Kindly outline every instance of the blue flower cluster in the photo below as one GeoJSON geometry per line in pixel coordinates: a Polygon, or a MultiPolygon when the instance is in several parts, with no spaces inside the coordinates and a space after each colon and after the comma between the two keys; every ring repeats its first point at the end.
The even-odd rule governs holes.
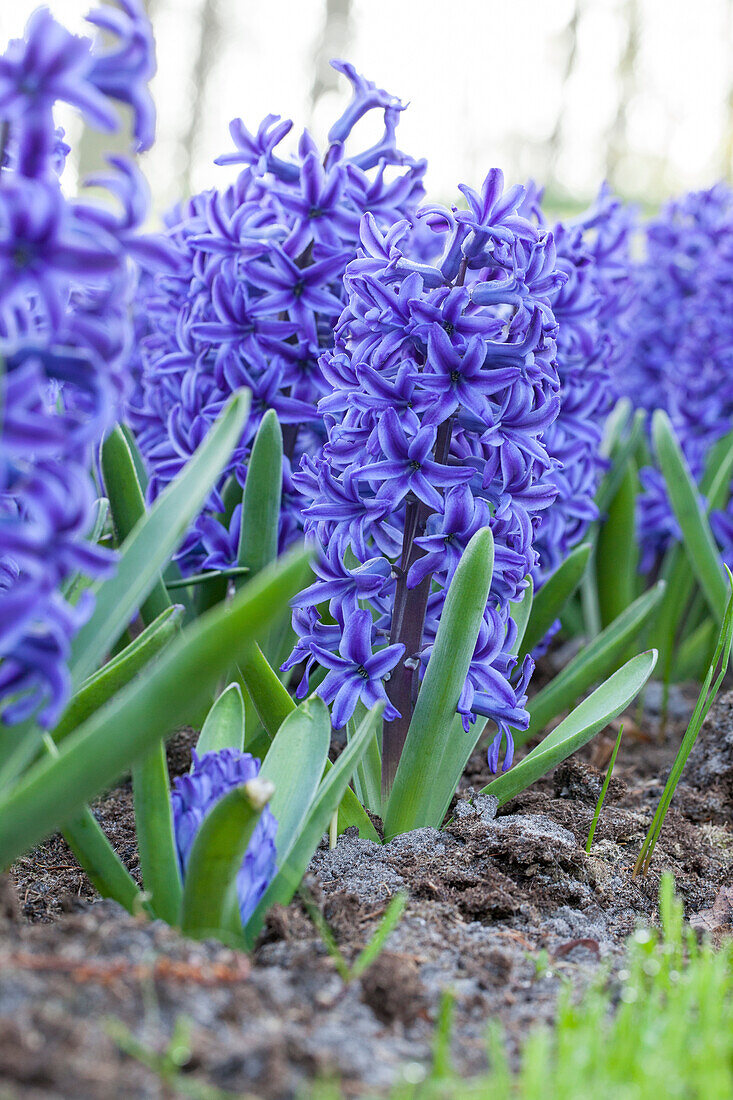
{"type": "MultiPolygon", "coordinates": [[[[639,408],[667,410],[694,478],[700,482],[712,444],[731,431],[733,420],[733,190],[722,182],[708,190],[691,193],[669,203],[646,227],[644,255],[633,271],[635,309],[623,359],[619,362],[617,385],[639,408]]],[[[647,572],[669,544],[681,536],[660,474],[652,469],[641,470],[640,536],[643,550],[641,569],[647,572]]],[[[733,561],[733,514],[713,515],[712,523],[727,561],[733,561]]]]}
{"type": "MultiPolygon", "coordinates": [[[[552,507],[543,513],[535,544],[540,557],[534,580],[537,585],[561,564],[570,550],[581,542],[591,522],[598,517],[594,496],[605,465],[599,452],[604,424],[615,396],[613,364],[622,352],[626,338],[625,326],[633,298],[630,274],[630,245],[634,215],[603,186],[594,206],[578,219],[556,224],[553,229],[558,267],[568,278],[550,300],[558,324],[557,359],[561,401],[560,413],[544,434],[543,442],[555,466],[549,475],[557,487],[557,497],[552,507]]],[[[539,202],[535,198],[530,207],[538,224],[545,225],[539,202]]]]}
{"type": "Polygon", "coordinates": [[[323,440],[323,426],[315,404],[330,388],[319,367],[319,355],[333,340],[333,327],[344,305],[343,273],[356,254],[360,217],[369,211],[381,226],[410,214],[421,197],[424,163],[412,160],[397,148],[395,134],[403,104],[339,61],[333,66],[347,77],[354,89],[351,102],[329,132],[327,149],[322,154],[307,131],[300,137],[296,155],[285,159],[277,150],[293,124],[270,114],[254,134],[238,119],[230,127],[237,151],[220,157],[217,163],[245,165],[232,187],[202,193],[168,216],[168,238],[179,251],[181,266],[176,276],[144,281],[138,298],[142,351],[139,385],[129,413],[151,473],[150,492],[152,498],[174,477],[195,450],[231,393],[244,385],[252,391],[252,408],[244,435],[205,510],[180,552],[184,569],[220,568],[235,561],[241,512],[223,491],[226,483],[244,485],[251,446],[263,414],[273,407],[283,427],[285,453],[280,545],[285,547],[303,526],[290,474],[305,453],[313,452],[323,440]],[[378,142],[362,152],[346,152],[354,125],[373,110],[382,113],[385,128],[378,142]]]}
{"type": "Polygon", "coordinates": [[[93,12],[89,21],[111,35],[111,40],[73,36],[43,8],[32,16],[23,39],[11,41],[0,59],[0,553],[0,695],[3,722],[14,724],[38,710],[40,722],[52,726],[68,697],[67,659],[72,635],[91,610],[89,595],[72,606],[64,594],[74,573],[97,577],[110,567],[111,557],[84,541],[92,522],[94,491],[89,469],[93,444],[101,439],[125,390],[132,331],[127,311],[134,287],[133,261],[165,262],[167,250],[137,234],[146,212],[146,194],[137,170],[121,158],[111,161],[109,176],[91,182],[107,186],[119,202],[119,210],[63,197],[59,179],[69,148],[54,123],[54,104],[64,102],[80,109],[90,124],[111,131],[119,125],[111,99],[132,106],[137,143],[145,148],[153,139],[154,114],[146,83],[154,68],[152,37],[140,0],[120,0],[120,8],[93,12]]]}
{"type": "Polygon", "coordinates": [[[505,769],[513,759],[510,727],[527,728],[525,689],[533,667],[531,657],[516,671],[515,628],[509,612],[538,562],[533,543],[536,525],[557,494],[543,437],[560,411],[559,381],[555,364],[557,325],[550,303],[568,277],[557,265],[552,235],[519,213],[526,194],[520,186],[504,190],[502,173],[491,171],[480,192],[461,186],[468,209],[425,208],[420,230],[404,220],[383,231],[369,213],[361,221],[361,250],[345,273],[348,302],[335,328],[335,345],[321,357],[322,372],[332,391],[319,402],[328,437],[316,457],[306,456],[293,479],[303,497],[306,531],[323,549],[315,583],[295,600],[294,626],[300,638],[288,664],[307,663],[298,695],[307,693],[309,671],[316,662],[328,671],[318,691],[333,707],[334,726],[344,726],[360,700],[366,705],[385,699],[385,769],[394,771],[386,745],[404,741],[422,673],[430,656],[447,589],[467,541],[481,526],[493,529],[496,565],[483,623],[459,707],[466,728],[477,712],[492,718],[499,728],[489,758],[497,765],[502,737],[506,737],[505,769]]]}
{"type": "MultiPolygon", "coordinates": [[[[219,751],[205,753],[200,757],[193,751],[193,765],[191,773],[175,779],[171,795],[175,839],[181,872],[184,878],[195,837],[206,815],[224,795],[258,776],[260,769],[260,760],[231,748],[219,751]]],[[[254,911],[276,871],[275,837],[277,830],[277,821],[269,808],[265,806],[257,823],[236,879],[236,886],[242,924],[246,923],[254,911]]]]}

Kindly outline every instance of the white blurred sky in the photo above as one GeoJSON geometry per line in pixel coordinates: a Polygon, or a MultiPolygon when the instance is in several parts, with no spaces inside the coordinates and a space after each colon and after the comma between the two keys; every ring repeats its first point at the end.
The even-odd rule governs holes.
{"type": "MultiPolygon", "coordinates": [[[[548,138],[560,117],[561,129],[555,173],[560,189],[581,200],[593,195],[604,173],[609,135],[619,102],[619,61],[626,45],[630,0],[585,0],[580,4],[577,61],[570,83],[562,87],[567,53],[566,27],[574,6],[573,0],[353,0],[353,36],[347,57],[366,75],[410,103],[400,126],[400,145],[410,153],[429,158],[428,190],[434,198],[452,199],[458,181],[478,185],[490,166],[501,165],[511,179],[544,178],[548,170],[548,138]]],[[[733,0],[637,0],[640,26],[638,59],[633,72],[626,141],[615,182],[625,193],[654,202],[677,190],[708,185],[731,169],[725,158],[730,146],[733,39],[733,0]]],[[[230,147],[228,119],[240,115],[251,128],[269,111],[294,119],[296,132],[308,123],[320,138],[349,95],[346,88],[320,102],[315,119],[309,116],[314,54],[323,30],[325,0],[218,0],[225,30],[210,81],[192,175],[195,190],[225,179],[225,171],[212,165],[213,156],[230,147]]],[[[204,0],[157,0],[155,21],[160,69],[153,88],[159,111],[158,144],[144,160],[158,209],[177,198],[183,161],[181,138],[186,128],[199,13],[204,0]]],[[[19,34],[36,0],[0,0],[0,49],[7,38],[19,34]]],[[[90,0],[46,0],[53,13],[78,31],[90,0]]]]}

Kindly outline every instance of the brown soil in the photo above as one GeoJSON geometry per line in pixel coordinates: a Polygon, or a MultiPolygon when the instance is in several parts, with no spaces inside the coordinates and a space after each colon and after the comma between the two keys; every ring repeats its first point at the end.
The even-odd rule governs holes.
{"type": "MultiPolygon", "coordinates": [[[[423,828],[382,847],[346,834],[333,851],[318,849],[306,883],[350,963],[373,933],[390,897],[402,889],[410,897],[405,914],[380,957],[361,979],[345,985],[299,901],[272,913],[252,960],[212,942],[194,943],[161,924],[131,918],[112,903],[98,901],[62,840],[54,838],[17,863],[0,894],[0,1097],[154,1097],[227,1093],[285,1100],[315,1078],[339,1077],[350,1097],[405,1079],[417,1080],[429,1064],[431,1036],[443,989],[455,993],[454,1061],[464,1073],[478,1072],[486,1065],[486,1030],[490,1020],[502,1023],[512,1057],[531,1023],[552,1020],[558,991],[566,979],[579,991],[605,966],[614,971],[626,936],[642,921],[655,921],[659,874],[672,870],[688,917],[707,928],[716,913],[728,920],[733,871],[733,693],[722,698],[705,726],[665,824],[649,878],[633,880],[631,872],[676,749],[690,700],[677,695],[677,717],[664,739],[656,735],[654,713],[646,713],[641,729],[626,715],[624,741],[590,856],[584,845],[616,731],[607,730],[587,750],[495,814],[494,800],[464,797],[487,782],[484,750],[477,750],[468,767],[452,823],[442,832],[423,828]],[[177,1084],[144,1065],[162,1054],[185,1023],[188,1040],[176,1040],[177,1084]],[[131,1038],[143,1047],[141,1058],[124,1053],[131,1038]]],[[[133,874],[137,868],[130,788],[123,786],[95,805],[95,812],[133,874]]],[[[174,775],[186,768],[193,735],[183,733],[172,742],[169,757],[174,775]]]]}

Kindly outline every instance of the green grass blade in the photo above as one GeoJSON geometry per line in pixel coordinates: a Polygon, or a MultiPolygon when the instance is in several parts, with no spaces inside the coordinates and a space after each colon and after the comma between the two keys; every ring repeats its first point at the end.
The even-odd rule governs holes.
{"type": "Polygon", "coordinates": [[[196,751],[199,757],[208,752],[217,752],[227,748],[237,749],[242,752],[244,745],[244,704],[241,690],[238,684],[232,682],[220,695],[208,713],[196,745],[196,751]]]}
{"type": "Polygon", "coordinates": [[[665,482],[670,502],[683,535],[684,546],[692,568],[716,620],[721,623],[727,600],[727,585],[722,568],[718,549],[696,487],[667,415],[661,410],[656,410],[653,416],[652,427],[653,439],[658,460],[665,482]]]}
{"type": "Polygon", "coordinates": [[[6,866],[21,853],[74,816],[98,792],[111,784],[159,739],[185,722],[192,709],[200,705],[232,662],[239,660],[287,602],[308,583],[310,552],[299,550],[289,553],[258,576],[226,606],[218,607],[183,631],[157,661],[63,742],[56,760],[39,762],[30,769],[10,792],[0,798],[0,867],[6,866]]]}
{"type": "Polygon", "coordinates": [[[733,642],[733,576],[725,566],[730,585],[722,623],[716,648],[694,710],[676,757],[649,830],[642,846],[634,871],[634,876],[640,874],[645,875],[651,863],[657,841],[679,780],[690,753],[696,741],[703,723],[715,699],[727,671],[733,642]]]}
{"type": "Polygon", "coordinates": [[[605,627],[615,620],[633,601],[637,595],[639,557],[636,530],[635,505],[639,487],[636,471],[632,463],[627,462],[624,474],[617,491],[609,506],[607,516],[598,533],[595,556],[595,566],[601,625],[605,627]]]}
{"type": "Polygon", "coordinates": [[[661,581],[635,601],[608,627],[588,645],[545,687],[529,702],[530,724],[528,730],[515,732],[515,742],[520,745],[542,730],[560,713],[568,709],[581,694],[615,670],[624,659],[629,647],[651,617],[663,596],[665,585],[661,581]]]}
{"type": "Polygon", "coordinates": [[[385,836],[389,838],[425,825],[439,826],[447,797],[451,797],[456,768],[465,766],[479,733],[475,724],[469,732],[458,739],[448,736],[456,714],[456,709],[474,651],[490,588],[493,570],[493,538],[489,528],[484,528],[473,536],[465,550],[449,587],[436,638],[421,687],[385,813],[385,836]]]}
{"type": "Polygon", "coordinates": [[[535,748],[507,772],[491,781],[480,793],[496,795],[501,805],[539,779],[559,763],[585,744],[630,704],[647,681],[656,663],[657,653],[653,650],[632,658],[587,698],[535,748]]]}
{"type": "Polygon", "coordinates": [[[249,407],[249,393],[244,391],[233,397],[194,456],[180,475],[161,495],[126,540],[122,548],[116,575],[102,583],[97,590],[95,610],[91,618],[81,629],[74,640],[71,665],[73,682],[77,686],[100,664],[105,653],[126,627],[135,611],[150,593],[162,568],[181,541],[192,520],[202,506],[241,435],[249,407]]]}
{"type": "Polygon", "coordinates": [[[591,550],[591,543],[585,543],[574,549],[565,560],[550,576],[535,594],[529,619],[522,644],[519,649],[519,657],[520,661],[537,646],[560,615],[567,602],[576,590],[586,569],[591,550]]]}
{"type": "Polygon", "coordinates": [[[407,895],[403,893],[398,893],[391,900],[376,930],[368,944],[361,951],[351,968],[349,976],[351,981],[361,977],[376,960],[383,950],[387,939],[398,925],[401,919],[407,904],[407,895]]]}
{"type": "Polygon", "coordinates": [[[180,631],[183,608],[178,605],[168,608],[124,650],[83,683],[71,700],[60,721],[52,734],[57,744],[72,732],[125,686],[168,645],[180,631]]]}
{"type": "Polygon", "coordinates": [[[272,784],[260,777],[256,777],[219,799],[204,819],[195,837],[189,857],[182,900],[180,922],[182,930],[189,935],[200,937],[209,936],[226,927],[226,913],[229,896],[262,811],[273,793],[272,784]]]}
{"type": "Polygon", "coordinates": [[[619,729],[616,741],[595,809],[586,844],[586,852],[590,853],[597,826],[610,782],[623,735],[623,723],[619,729]]]}
{"type": "Polygon", "coordinates": [[[297,839],[320,785],[328,758],[331,733],[329,710],[321,699],[315,696],[306,700],[287,717],[278,730],[262,766],[260,775],[274,784],[275,792],[270,808],[279,822],[275,840],[278,864],[283,864],[297,839]]]}
{"type": "Polygon", "coordinates": [[[328,828],[329,822],[341,804],[348,784],[382,716],[384,705],[379,702],[367,715],[354,736],[331,768],[327,770],[309,810],[306,820],[277,873],[245,928],[246,943],[251,946],[259,933],[266,913],[274,903],[287,904],[295,894],[319,841],[328,828]]]}

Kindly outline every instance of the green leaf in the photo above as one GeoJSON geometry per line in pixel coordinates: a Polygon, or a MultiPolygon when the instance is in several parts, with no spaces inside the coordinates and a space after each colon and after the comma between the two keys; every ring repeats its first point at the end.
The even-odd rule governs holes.
{"type": "Polygon", "coordinates": [[[622,480],[609,506],[607,516],[599,531],[595,556],[595,565],[600,614],[602,626],[607,626],[633,602],[637,593],[639,556],[636,529],[635,505],[639,486],[636,471],[632,463],[628,461],[622,480]]]}
{"type": "Polygon", "coordinates": [[[556,677],[531,700],[529,705],[530,723],[528,731],[516,731],[514,737],[516,744],[522,744],[547,726],[554,717],[571,706],[580,695],[612,672],[623,659],[629,647],[653,613],[663,596],[665,584],[661,581],[630,605],[621,615],[588,645],[584,647],[556,677]]]}
{"type": "Polygon", "coordinates": [[[381,718],[384,706],[381,701],[368,713],[354,737],[347,745],[334,765],[326,772],[302,828],[287,854],[281,861],[278,872],[266,891],[257,908],[245,927],[245,938],[248,946],[252,946],[261,928],[266,914],[270,907],[276,903],[287,904],[293,897],[321,838],[328,828],[329,822],[341,803],[348,784],[381,718]]]}
{"type": "Polygon", "coordinates": [[[456,772],[460,775],[480,732],[474,723],[467,735],[462,728],[459,737],[454,737],[456,709],[474,651],[489,593],[493,570],[493,538],[489,528],[483,528],[474,535],[465,549],[448,590],[435,641],[421,687],[385,812],[385,835],[386,839],[425,825],[439,825],[446,805],[455,790],[456,772]]]}
{"type": "Polygon", "coordinates": [[[279,823],[275,838],[278,865],[284,863],[303,826],[320,784],[328,758],[331,733],[331,724],[328,709],[320,698],[314,696],[306,700],[287,717],[278,730],[262,766],[260,776],[272,782],[276,789],[270,808],[279,823]]]}
{"type": "Polygon", "coordinates": [[[288,715],[295,710],[295,705],[287,691],[263,654],[259,646],[253,646],[241,659],[238,666],[244,683],[251,698],[261,723],[271,741],[288,715]]]}
{"type": "Polygon", "coordinates": [[[180,917],[181,928],[186,934],[198,937],[209,936],[226,927],[226,912],[231,889],[236,889],[235,880],[262,812],[273,792],[273,785],[259,776],[240,786],[235,788],[216,802],[204,819],[193,842],[186,870],[180,917]]]}
{"type": "MultiPolygon", "coordinates": [[[[644,410],[637,410],[634,415],[631,429],[628,435],[624,438],[617,440],[611,451],[607,456],[612,459],[610,467],[602,479],[595,496],[595,501],[600,513],[604,514],[618,490],[621,481],[625,474],[627,463],[633,461],[637,452],[644,449],[645,444],[643,431],[646,414],[644,410]]],[[[649,463],[642,463],[636,462],[637,467],[649,463]]]]}
{"type": "Polygon", "coordinates": [[[144,494],[147,492],[149,481],[148,471],[134,433],[128,424],[122,423],[120,427],[132,457],[135,467],[137,480],[144,494]]]}
{"type": "Polygon", "coordinates": [[[72,732],[127,684],[164,649],[180,631],[183,608],[178,605],[168,608],[129,645],[97,672],[85,681],[73,697],[52,734],[57,744],[72,732]]]}
{"type": "Polygon", "coordinates": [[[549,577],[535,594],[529,619],[522,644],[519,649],[519,657],[520,663],[526,654],[531,653],[542,640],[561,613],[580,582],[587,565],[591,549],[590,543],[585,543],[575,548],[549,577]]]}
{"type": "Polygon", "coordinates": [[[536,781],[585,744],[630,704],[647,681],[656,663],[656,651],[652,650],[635,656],[589,696],[535,748],[507,772],[490,782],[480,793],[494,795],[502,805],[536,781]]]}
{"type": "MultiPolygon", "coordinates": [[[[65,824],[62,835],[92,884],[102,897],[112,898],[134,915],[148,908],[141,892],[110,843],[89,807],[85,806],[81,813],[65,824]]],[[[43,734],[43,745],[51,758],[57,758],[58,750],[49,734],[43,734]]]]}
{"type": "Polygon", "coordinates": [[[510,604],[510,615],[517,628],[517,634],[514,645],[513,651],[515,655],[520,652],[530,619],[533,608],[534,596],[534,584],[532,578],[529,574],[526,578],[527,586],[522,594],[521,599],[510,604]]]}
{"type": "MultiPolygon", "coordinates": [[[[680,661],[676,641],[681,621],[695,589],[695,579],[681,544],[675,542],[667,549],[659,575],[667,582],[667,589],[653,625],[653,638],[660,654],[659,662],[665,684],[673,677],[677,679],[684,678],[690,666],[688,659],[690,652],[689,647],[685,649],[685,657],[680,661]]],[[[705,469],[700,488],[707,501],[706,513],[708,517],[714,510],[726,508],[730,497],[730,483],[733,476],[733,432],[715,443],[708,454],[705,469]]],[[[710,630],[714,635],[717,622],[712,621],[710,630]]],[[[689,639],[684,639],[683,648],[689,639]]]]}
{"type": "MultiPolygon", "coordinates": [[[[143,881],[154,914],[168,923],[175,923],[180,907],[181,884],[170,803],[170,787],[165,746],[160,742],[135,761],[132,769],[133,797],[136,833],[143,881]]],[[[102,444],[101,464],[104,481],[110,503],[118,545],[123,544],[146,518],[146,507],[131,450],[121,428],[115,427],[102,444]]],[[[140,608],[140,615],[144,623],[151,625],[172,607],[160,572],[140,608]]]]}
{"type": "Polygon", "coordinates": [[[150,905],[155,916],[173,925],[176,921],[180,907],[181,883],[174,832],[165,743],[161,740],[132,763],[133,800],[137,841],[142,877],[145,890],[150,898],[150,905]]]}
{"type": "Polygon", "coordinates": [[[112,898],[134,916],[149,908],[144,896],[114,850],[89,807],[85,807],[79,815],[68,822],[63,830],[63,837],[94,887],[102,897],[112,898]]]}
{"type": "Polygon", "coordinates": [[[653,440],[660,467],[665,480],[668,496],[683,535],[685,551],[710,608],[717,622],[721,624],[727,600],[727,587],[717,546],[695,484],[666,413],[659,409],[654,412],[652,423],[653,440]]]}
{"type": "Polygon", "coordinates": [[[161,495],[126,540],[122,548],[116,575],[100,584],[96,593],[95,612],[76,636],[72,649],[71,669],[74,685],[78,686],[101,662],[105,653],[126,627],[136,610],[154,587],[161,569],[182,540],[191,522],[202,506],[241,435],[249,407],[249,392],[241,392],[232,398],[185,469],[161,495]]]}
{"type": "Polygon", "coordinates": [[[673,659],[672,672],[672,679],[677,683],[692,680],[700,681],[708,664],[715,645],[718,629],[717,625],[712,618],[707,618],[687,637],[676,648],[673,659]]]}
{"type": "MultiPolygon", "coordinates": [[[[112,430],[103,443],[101,451],[101,465],[104,482],[110,504],[117,545],[121,546],[146,514],[146,508],[143,493],[138,480],[134,461],[125,436],[118,425],[112,430]]],[[[162,577],[158,575],[140,609],[141,616],[146,624],[151,623],[171,605],[162,577]]]]}
{"type": "Polygon", "coordinates": [[[310,574],[309,552],[299,550],[289,553],[247,585],[228,605],[217,607],[182,632],[157,660],[62,743],[57,760],[37,762],[9,792],[0,797],[0,868],[4,866],[78,812],[98,792],[111,784],[159,739],[184,722],[193,708],[200,705],[233,661],[238,661],[280,612],[283,605],[304,587],[310,574]]]}
{"type": "MultiPolygon", "coordinates": [[[[245,685],[268,736],[274,738],[286,718],[296,710],[295,704],[262,653],[258,646],[254,646],[239,660],[239,667],[245,685]]],[[[379,837],[367,814],[352,790],[347,787],[339,808],[338,829],[340,834],[348,827],[357,826],[360,837],[378,842],[379,837]]],[[[330,770],[331,764],[327,760],[325,769],[330,770]]],[[[252,745],[246,745],[249,752],[253,750],[252,745]]]]}
{"type": "Polygon", "coordinates": [[[276,412],[270,408],[263,418],[254,441],[248,465],[244,494],[238,554],[239,566],[248,567],[252,576],[277,557],[282,488],[283,450],[282,433],[276,412]]]}
{"type": "Polygon", "coordinates": [[[242,751],[244,746],[244,704],[241,690],[238,684],[232,682],[220,695],[208,713],[196,745],[196,751],[200,758],[204,753],[230,748],[242,751]]]}
{"type": "Polygon", "coordinates": [[[658,838],[682,772],[728,669],[733,641],[733,575],[725,565],[729,586],[729,593],[715,651],[700,691],[696,705],[671,770],[649,830],[642,845],[634,870],[634,878],[640,873],[645,876],[651,863],[658,838]]]}

